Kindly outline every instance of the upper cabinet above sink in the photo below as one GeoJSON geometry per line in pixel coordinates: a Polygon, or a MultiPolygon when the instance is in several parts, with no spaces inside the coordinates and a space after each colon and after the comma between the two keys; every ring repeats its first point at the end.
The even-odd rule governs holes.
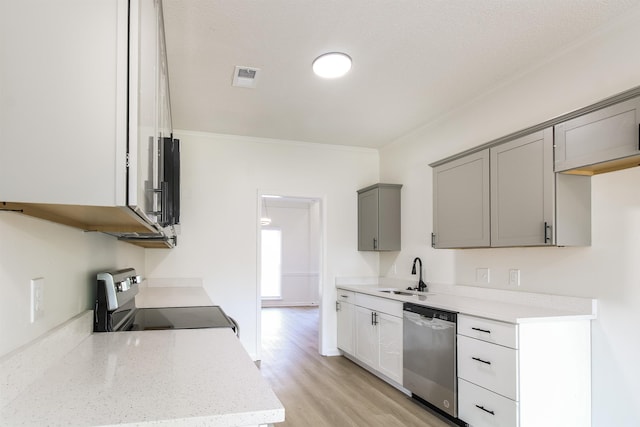
{"type": "Polygon", "coordinates": [[[466,248],[520,246],[586,246],[591,244],[591,175],[632,167],[640,165],[640,86],[592,105],[497,139],[431,164],[433,171],[433,222],[432,246],[436,248],[466,248]]]}
{"type": "Polygon", "coordinates": [[[167,177],[167,166],[179,171],[179,158],[168,158],[178,152],[172,131],[161,0],[97,0],[89,2],[33,0],[28,2],[12,1],[3,3],[2,12],[10,16],[0,30],[2,39],[16,43],[4,43],[0,55],[3,72],[0,103],[0,126],[2,130],[0,164],[0,209],[8,209],[87,230],[107,232],[124,238],[138,238],[135,243],[144,246],[171,246],[175,243],[174,226],[177,222],[178,176],[167,177]]]}
{"type": "Polygon", "coordinates": [[[433,189],[434,229],[431,246],[438,248],[502,247],[517,246],[584,246],[590,244],[590,177],[553,174],[553,128],[547,128],[437,166],[433,168],[433,189]]]}

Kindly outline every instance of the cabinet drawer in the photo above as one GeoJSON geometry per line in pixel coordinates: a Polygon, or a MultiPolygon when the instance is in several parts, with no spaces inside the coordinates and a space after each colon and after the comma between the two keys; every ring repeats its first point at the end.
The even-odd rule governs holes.
{"type": "Polygon", "coordinates": [[[403,303],[389,299],[359,293],[355,293],[355,304],[359,306],[367,308],[373,311],[382,312],[398,317],[403,317],[403,303]]]}
{"type": "Polygon", "coordinates": [[[488,342],[516,349],[518,348],[518,329],[517,325],[513,324],[459,314],[458,317],[457,334],[466,336],[488,342]]]}
{"type": "Polygon", "coordinates": [[[517,373],[517,363],[518,351],[508,348],[467,337],[458,335],[457,345],[458,355],[458,377],[465,379],[475,384],[514,400],[518,400],[517,373]]]}
{"type": "Polygon", "coordinates": [[[459,378],[458,383],[458,417],[469,424],[474,427],[517,427],[519,424],[518,407],[518,403],[510,399],[504,397],[459,378]]]}
{"type": "Polygon", "coordinates": [[[337,289],[337,300],[342,302],[355,303],[355,292],[341,289],[337,289]]]}

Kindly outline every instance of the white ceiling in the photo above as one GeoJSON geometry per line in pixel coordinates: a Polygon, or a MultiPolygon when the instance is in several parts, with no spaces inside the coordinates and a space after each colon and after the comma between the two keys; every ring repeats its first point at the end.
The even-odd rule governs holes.
{"type": "Polygon", "coordinates": [[[486,92],[501,82],[527,70],[569,45],[580,41],[607,23],[639,4],[640,0],[164,0],[164,7],[174,128],[217,133],[367,147],[380,147],[486,92]],[[347,52],[353,59],[353,67],[346,77],[336,80],[324,80],[312,74],[311,63],[316,56],[331,51],[347,52]],[[255,89],[231,87],[235,65],[261,68],[258,85],[255,89]]]}

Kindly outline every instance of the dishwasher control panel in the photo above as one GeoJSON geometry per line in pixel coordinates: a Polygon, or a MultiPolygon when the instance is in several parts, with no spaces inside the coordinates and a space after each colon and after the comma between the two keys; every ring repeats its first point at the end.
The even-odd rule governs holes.
{"type": "Polygon", "coordinates": [[[404,303],[402,310],[412,312],[424,317],[433,319],[433,318],[455,323],[457,319],[457,313],[443,310],[439,309],[435,309],[428,307],[416,304],[410,303],[404,303]]]}

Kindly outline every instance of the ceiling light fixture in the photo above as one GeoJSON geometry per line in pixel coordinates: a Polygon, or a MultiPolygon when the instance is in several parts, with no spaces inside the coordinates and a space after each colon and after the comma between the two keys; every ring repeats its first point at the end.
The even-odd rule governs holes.
{"type": "Polygon", "coordinates": [[[316,75],[325,78],[335,78],[343,76],[350,70],[352,62],[351,58],[347,54],[338,52],[332,52],[321,55],[313,61],[313,70],[316,75]]]}

